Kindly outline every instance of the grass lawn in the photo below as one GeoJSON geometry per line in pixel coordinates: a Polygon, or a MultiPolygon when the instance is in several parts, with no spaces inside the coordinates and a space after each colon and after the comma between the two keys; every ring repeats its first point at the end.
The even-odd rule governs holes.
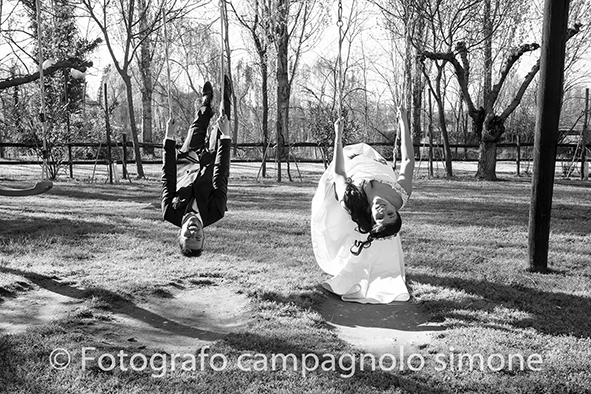
{"type": "MultiPolygon", "coordinates": [[[[0,333],[0,393],[500,393],[591,393],[591,183],[558,179],[554,191],[549,274],[527,273],[530,179],[504,174],[499,182],[478,182],[463,174],[452,180],[417,178],[412,198],[403,212],[402,242],[412,300],[444,327],[414,357],[394,366],[386,359],[372,371],[370,357],[360,361],[363,352],[339,338],[320,312],[328,296],[318,287],[327,277],[316,265],[310,243],[310,206],[322,165],[301,165],[302,182],[296,174],[293,182],[256,181],[257,164],[232,163],[227,216],[208,228],[204,254],[199,259],[180,256],[175,240],[176,229],[160,219],[160,210],[149,204],[159,201],[158,166],[148,169],[148,179],[112,185],[88,182],[89,174],[79,170],[77,179],[59,180],[51,191],[41,196],[18,198],[0,197],[0,310],[12,299],[41,289],[66,293],[83,303],[76,311],[16,334],[0,333]],[[207,337],[210,345],[193,349],[196,368],[188,354],[183,368],[171,369],[171,359],[158,349],[116,346],[87,327],[109,321],[117,310],[133,317],[143,303],[160,299],[164,302],[180,288],[195,289],[211,286],[222,287],[248,299],[248,324],[225,335],[207,337]],[[142,353],[156,364],[141,371],[101,368],[95,363],[83,369],[83,349],[96,347],[94,354],[142,353]],[[50,366],[50,354],[59,347],[71,353],[71,364],[60,371],[50,366]],[[264,362],[278,354],[295,355],[282,370],[264,362]],[[314,369],[314,356],[323,364],[314,370],[303,371],[301,357],[307,356],[307,368],[314,369]],[[247,372],[240,357],[251,353],[247,372]],[[164,371],[163,376],[154,378],[155,371],[164,371]]],[[[10,186],[17,177],[24,184],[34,179],[8,173],[5,165],[0,183],[10,186]]],[[[159,322],[158,326],[175,335],[184,336],[181,323],[159,322]]]]}

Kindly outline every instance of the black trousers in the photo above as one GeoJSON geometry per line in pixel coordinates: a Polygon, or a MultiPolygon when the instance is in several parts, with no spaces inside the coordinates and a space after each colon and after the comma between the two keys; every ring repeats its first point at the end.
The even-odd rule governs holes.
{"type": "Polygon", "coordinates": [[[196,118],[190,127],[191,139],[190,138],[189,150],[194,151],[197,153],[201,153],[206,146],[207,131],[210,123],[210,121],[213,116],[213,112],[210,106],[202,106],[199,111],[196,118]]]}

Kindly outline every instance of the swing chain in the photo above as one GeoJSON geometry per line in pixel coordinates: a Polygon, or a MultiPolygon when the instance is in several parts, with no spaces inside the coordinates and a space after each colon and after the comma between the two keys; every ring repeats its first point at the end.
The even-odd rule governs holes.
{"type": "Polygon", "coordinates": [[[342,13],[342,2],[343,1],[339,0],[338,7],[338,14],[337,25],[339,28],[339,29],[343,26],[342,13]]]}
{"type": "Polygon", "coordinates": [[[225,73],[224,66],[225,48],[227,36],[226,25],[225,26],[226,21],[225,4],[224,0],[220,0],[219,4],[220,10],[220,18],[221,24],[220,28],[221,38],[221,46],[220,69],[220,76],[221,98],[223,104],[223,99],[225,92],[224,79],[225,73]]]}
{"type": "Polygon", "coordinates": [[[343,83],[342,76],[343,78],[342,63],[342,49],[343,37],[342,28],[343,24],[342,15],[342,2],[343,1],[339,0],[338,7],[338,17],[337,24],[339,31],[338,54],[338,82],[337,86],[338,90],[338,117],[340,118],[342,115],[342,105],[343,87],[343,83]]]}

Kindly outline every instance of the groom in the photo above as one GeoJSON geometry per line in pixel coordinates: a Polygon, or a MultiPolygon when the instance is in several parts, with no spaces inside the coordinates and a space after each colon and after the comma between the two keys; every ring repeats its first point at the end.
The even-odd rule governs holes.
{"type": "Polygon", "coordinates": [[[176,126],[174,119],[168,120],[164,144],[164,155],[162,173],[162,187],[161,204],[163,219],[179,227],[178,240],[181,251],[185,256],[200,256],[204,245],[204,227],[216,222],[224,216],[226,210],[227,194],[230,160],[230,146],[231,142],[229,120],[230,108],[231,86],[229,78],[224,76],[224,95],[219,117],[210,136],[210,142],[206,144],[207,129],[213,114],[211,107],[213,92],[211,84],[207,81],[203,88],[202,102],[195,119],[188,131],[186,141],[177,156],[175,136],[176,126]]]}

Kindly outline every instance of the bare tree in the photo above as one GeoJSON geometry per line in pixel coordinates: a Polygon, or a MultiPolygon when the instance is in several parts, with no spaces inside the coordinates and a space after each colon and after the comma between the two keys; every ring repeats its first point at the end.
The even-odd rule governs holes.
{"type": "Polygon", "coordinates": [[[106,0],[97,1],[81,0],[83,6],[102,33],[114,66],[121,77],[126,87],[128,110],[138,178],[143,178],[144,174],[138,136],[133,100],[132,82],[130,70],[135,51],[140,47],[140,37],[146,37],[146,32],[141,32],[141,36],[138,33],[138,15],[143,13],[137,10],[135,0],[113,2],[106,0]],[[119,26],[121,30],[123,54],[121,59],[116,52],[116,44],[113,26],[119,26]]]}
{"type": "Polygon", "coordinates": [[[414,143],[419,144],[422,137],[421,124],[422,100],[422,93],[426,82],[437,106],[439,126],[441,131],[444,148],[445,165],[447,176],[453,176],[451,151],[446,120],[446,111],[445,107],[447,84],[445,70],[447,60],[443,59],[435,61],[428,65],[423,61],[415,62],[417,58],[424,60],[420,54],[428,48],[434,51],[440,51],[444,48],[450,48],[455,37],[460,33],[467,23],[465,19],[459,18],[466,5],[461,2],[446,0],[433,1],[415,0],[409,0],[397,1],[391,0],[384,3],[376,2],[388,22],[388,27],[394,39],[404,40],[405,75],[404,94],[406,98],[405,105],[411,109],[412,120],[411,124],[414,143]]]}
{"type": "Polygon", "coordinates": [[[288,137],[289,113],[289,104],[291,85],[290,85],[288,65],[288,53],[290,37],[288,27],[288,20],[290,12],[290,0],[279,0],[275,12],[275,22],[273,28],[273,39],[275,44],[277,55],[277,67],[276,71],[277,89],[277,106],[276,129],[276,156],[278,166],[277,171],[277,181],[281,182],[282,173],[281,168],[281,164],[282,158],[286,155],[285,146],[286,138],[288,137]]]}
{"type": "MultiPolygon", "coordinates": [[[[262,101],[261,105],[262,113],[263,153],[264,157],[269,139],[268,131],[269,113],[269,95],[268,97],[270,57],[273,49],[276,53],[277,105],[276,134],[278,169],[278,181],[281,182],[281,160],[288,154],[285,148],[285,144],[288,139],[289,107],[292,84],[298,69],[302,54],[308,50],[310,45],[314,44],[321,34],[321,27],[325,20],[325,15],[322,11],[323,4],[315,0],[250,0],[242,8],[238,8],[233,2],[228,2],[238,22],[248,31],[258,57],[258,64],[262,80],[261,93],[262,101]]],[[[266,166],[263,162],[263,177],[266,173],[266,166]]]]}
{"type": "MultiPolygon", "coordinates": [[[[292,84],[297,73],[302,54],[308,50],[310,45],[314,45],[320,36],[321,28],[324,24],[326,14],[322,12],[323,3],[315,0],[278,0],[273,10],[272,38],[277,55],[277,68],[276,72],[277,84],[277,117],[276,122],[278,175],[276,180],[281,183],[281,162],[283,157],[289,157],[289,147],[285,148],[286,144],[289,139],[289,113],[292,84]]],[[[288,162],[288,175],[291,179],[288,162]]]]}
{"type": "MultiPolygon", "coordinates": [[[[139,19],[139,30],[145,37],[140,37],[140,50],[136,54],[139,72],[141,80],[140,86],[142,109],[142,126],[143,142],[153,143],[152,134],[152,105],[154,88],[153,61],[155,50],[154,40],[152,38],[152,33],[148,26],[151,19],[153,21],[153,15],[154,10],[150,10],[147,6],[147,0],[138,0],[137,4],[138,12],[145,10],[143,18],[139,19]]],[[[144,149],[148,153],[153,155],[153,147],[144,149]]]]}
{"type": "MultiPolygon", "coordinates": [[[[381,11],[387,32],[390,36],[390,44],[389,53],[392,64],[391,76],[385,76],[383,72],[379,71],[391,92],[394,106],[403,105],[409,109],[411,134],[413,138],[413,144],[419,146],[423,134],[421,125],[423,92],[425,84],[421,65],[415,62],[418,44],[424,42],[425,38],[427,21],[423,20],[424,15],[418,13],[414,4],[415,0],[389,0],[385,1],[371,0],[369,1],[381,11]]],[[[395,142],[394,162],[399,154],[399,139],[397,134],[395,142]]],[[[419,154],[418,146],[415,150],[415,155],[419,154]]]]}
{"type": "MultiPolygon", "coordinates": [[[[19,14],[18,10],[19,2],[13,2],[7,12],[3,12],[7,6],[4,2],[0,0],[0,43],[11,49],[0,56],[0,73],[8,75],[0,80],[0,90],[36,81],[40,78],[36,56],[33,52],[36,47],[36,31],[23,30],[22,21],[17,21],[15,17],[19,14]],[[16,62],[20,63],[25,73],[16,73],[16,62]],[[30,60],[35,66],[32,71],[25,59],[30,60]],[[20,36],[26,37],[26,40],[15,38],[20,36]],[[32,48],[27,48],[29,41],[32,48]]],[[[79,57],[63,56],[44,68],[43,72],[44,76],[50,76],[59,70],[75,69],[83,73],[92,66],[93,62],[79,57]]],[[[85,51],[89,52],[95,49],[101,40],[81,41],[80,46],[86,45],[85,51]]],[[[35,10],[35,3],[30,1],[22,1],[22,5],[31,10],[35,10]]]]}
{"type": "MultiPolygon", "coordinates": [[[[8,54],[2,56],[2,65],[8,65],[8,70],[0,70],[6,77],[0,81],[0,91],[12,87],[13,110],[9,116],[18,132],[15,136],[20,142],[33,144],[44,159],[44,171],[52,180],[57,176],[64,157],[64,146],[76,133],[81,132],[79,127],[71,128],[71,120],[80,119],[84,100],[84,79],[70,78],[70,72],[79,76],[93,63],[84,59],[100,44],[100,39],[91,40],[81,37],[76,24],[73,6],[67,0],[53,0],[43,5],[32,0],[22,0],[18,2],[13,2],[6,19],[0,18],[0,46],[9,49],[8,54]],[[23,89],[18,88],[24,84],[39,80],[41,67],[43,67],[43,82],[40,96],[33,86],[23,89]],[[29,97],[34,104],[38,99],[42,115],[38,118],[32,106],[25,104],[29,97]],[[40,122],[43,127],[39,127],[38,119],[45,119],[40,122]],[[26,14],[26,18],[18,17],[26,14]]],[[[0,2],[0,9],[5,5],[0,2]]]]}
{"type": "MultiPolygon", "coordinates": [[[[314,45],[320,37],[321,29],[325,22],[326,13],[322,12],[323,3],[315,0],[279,0],[273,5],[272,12],[271,38],[275,46],[277,57],[277,67],[276,71],[277,85],[277,117],[276,121],[277,145],[277,181],[281,183],[281,162],[284,157],[289,157],[289,145],[286,149],[286,144],[289,139],[289,107],[292,85],[298,69],[302,54],[308,50],[310,45],[314,45]]],[[[288,162],[287,167],[288,175],[291,181],[288,162]]]]}
{"type": "MultiPolygon", "coordinates": [[[[241,25],[248,30],[251,39],[258,57],[258,64],[261,77],[261,103],[262,117],[261,121],[262,125],[263,148],[263,158],[266,158],[266,150],[268,145],[269,135],[268,131],[269,113],[268,81],[269,71],[269,60],[268,56],[269,48],[269,42],[268,38],[271,34],[271,0],[249,0],[242,9],[237,9],[233,2],[228,2],[236,18],[241,25]]],[[[262,167],[262,176],[266,177],[266,164],[263,160],[262,167]]]]}
{"type": "MultiPolygon", "coordinates": [[[[144,42],[152,33],[160,28],[161,20],[161,13],[149,14],[154,7],[154,0],[80,0],[83,8],[100,30],[103,36],[112,61],[115,68],[125,84],[130,128],[133,142],[138,178],[144,178],[144,173],[139,145],[138,130],[135,117],[134,101],[132,81],[132,67],[137,51],[141,49],[144,42]],[[121,53],[117,50],[119,45],[122,49],[121,53]]],[[[181,13],[186,13],[201,5],[199,0],[185,0],[182,5],[177,1],[173,1],[177,6],[175,11],[164,3],[159,3],[162,7],[166,7],[166,12],[170,14],[169,20],[173,19],[181,13]]]]}
{"type": "MultiPolygon", "coordinates": [[[[540,44],[532,43],[513,46],[504,54],[500,53],[495,56],[492,52],[495,48],[494,43],[504,39],[515,31],[514,26],[520,23],[522,15],[527,14],[523,3],[511,0],[507,0],[493,3],[489,0],[469,2],[463,10],[465,14],[479,10],[481,17],[474,19],[481,22],[480,34],[474,34],[463,39],[455,37],[453,50],[439,51],[424,50],[421,57],[446,62],[453,67],[469,114],[472,120],[472,129],[479,139],[480,143],[478,169],[476,175],[479,179],[496,180],[496,146],[505,131],[505,121],[518,106],[526,90],[533,80],[539,69],[539,60],[533,66],[504,110],[498,111],[500,93],[506,80],[513,68],[524,54],[537,50],[540,44]],[[470,72],[471,66],[470,56],[479,48],[483,51],[483,71],[479,80],[470,72]],[[470,88],[471,83],[479,83],[482,87],[482,104],[478,106],[473,97],[475,89],[470,88]],[[497,82],[492,85],[492,72],[496,59],[503,59],[502,63],[497,66],[499,75],[497,82]]],[[[569,29],[567,40],[580,31],[578,23],[573,29],[569,29]]],[[[475,26],[465,26],[475,33],[475,26]]]]}

